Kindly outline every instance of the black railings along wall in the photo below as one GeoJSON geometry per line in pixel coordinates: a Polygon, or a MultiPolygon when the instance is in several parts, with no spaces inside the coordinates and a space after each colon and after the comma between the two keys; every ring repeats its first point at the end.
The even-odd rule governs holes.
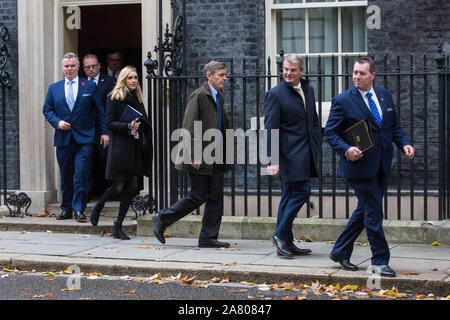
{"type": "MultiPolygon", "coordinates": [[[[450,152],[449,85],[449,69],[444,57],[442,61],[424,57],[416,58],[411,56],[406,58],[382,56],[374,58],[377,66],[375,84],[387,88],[392,93],[398,119],[402,127],[416,149],[416,158],[412,161],[405,160],[401,151],[395,152],[387,194],[384,199],[384,214],[386,219],[409,220],[441,220],[449,218],[450,152]]],[[[222,59],[228,66],[227,83],[224,90],[226,100],[225,109],[234,129],[239,129],[248,134],[243,145],[234,145],[234,159],[236,163],[239,155],[244,155],[244,162],[233,165],[233,170],[225,175],[226,215],[241,216],[275,216],[280,196],[280,181],[265,174],[265,165],[260,162],[259,151],[265,149],[265,141],[257,133],[262,130],[263,120],[264,93],[280,81],[280,73],[271,73],[271,59],[267,60],[266,75],[258,71],[263,69],[256,58],[239,60],[222,59]]],[[[149,188],[156,202],[157,211],[168,206],[187,194],[189,186],[186,174],[175,170],[170,154],[177,142],[170,139],[174,130],[181,127],[187,99],[190,93],[203,83],[203,79],[200,70],[207,61],[196,63],[198,73],[190,75],[152,75],[148,77],[149,106],[154,128],[154,164],[149,188]]],[[[304,208],[304,216],[322,218],[348,218],[356,206],[355,197],[345,180],[337,176],[336,172],[340,159],[321,137],[320,166],[322,174],[319,179],[312,179],[312,194],[309,205],[304,208]]],[[[305,78],[309,80],[315,90],[317,111],[323,128],[326,123],[333,96],[352,87],[352,68],[355,57],[332,57],[305,59],[305,78]]]]}

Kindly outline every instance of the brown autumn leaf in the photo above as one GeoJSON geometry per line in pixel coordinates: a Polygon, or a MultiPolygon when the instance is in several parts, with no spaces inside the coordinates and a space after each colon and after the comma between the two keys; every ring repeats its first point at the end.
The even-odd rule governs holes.
{"type": "Polygon", "coordinates": [[[47,217],[48,215],[48,213],[44,212],[42,213],[34,215],[37,217],[47,217]]]}
{"type": "Polygon", "coordinates": [[[151,246],[146,245],[143,245],[139,246],[134,246],[134,248],[141,248],[145,249],[152,248],[151,246]]]}
{"type": "Polygon", "coordinates": [[[215,277],[211,279],[208,281],[212,283],[217,283],[221,281],[221,279],[217,277],[215,277]]]}
{"type": "Polygon", "coordinates": [[[224,283],[229,283],[230,277],[230,275],[226,275],[223,277],[222,278],[221,282],[224,283]]]}
{"type": "Polygon", "coordinates": [[[101,235],[99,236],[102,237],[112,237],[112,233],[107,233],[109,232],[102,231],[101,235]]]}
{"type": "Polygon", "coordinates": [[[185,281],[182,282],[185,284],[191,284],[195,281],[196,277],[197,276],[194,276],[190,278],[185,280],[185,281]]]}
{"type": "Polygon", "coordinates": [[[137,292],[134,290],[130,290],[132,291],[122,291],[122,293],[129,294],[134,294],[137,292]]]}
{"type": "Polygon", "coordinates": [[[227,262],[220,264],[223,266],[231,266],[236,264],[236,262],[230,261],[232,262],[227,262]]]}
{"type": "Polygon", "coordinates": [[[403,271],[402,274],[405,275],[419,275],[421,274],[417,272],[413,272],[403,271]]]}
{"type": "Polygon", "coordinates": [[[233,293],[241,293],[248,292],[248,290],[246,289],[239,289],[235,290],[228,290],[228,292],[233,293]]]}

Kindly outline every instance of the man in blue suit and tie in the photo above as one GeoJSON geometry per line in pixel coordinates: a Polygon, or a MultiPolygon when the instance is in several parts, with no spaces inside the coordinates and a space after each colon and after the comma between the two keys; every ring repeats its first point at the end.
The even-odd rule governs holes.
{"type": "Polygon", "coordinates": [[[318,161],[320,126],[315,104],[314,90],[307,81],[301,78],[304,70],[303,65],[303,60],[299,55],[289,54],[284,56],[283,69],[283,80],[275,87],[267,92],[265,96],[264,114],[265,118],[264,123],[265,129],[268,133],[267,142],[268,155],[273,160],[277,156],[272,154],[271,137],[272,130],[278,130],[279,136],[279,163],[272,162],[267,168],[268,174],[275,176],[279,174],[282,186],[282,193],[277,218],[277,227],[272,240],[277,248],[277,255],[286,258],[291,258],[295,255],[308,255],[312,250],[299,248],[293,244],[294,237],[292,231],[293,222],[304,203],[308,201],[311,191],[309,179],[319,175],[318,161]]]}
{"type": "Polygon", "coordinates": [[[65,53],[62,62],[62,71],[66,79],[50,85],[43,108],[43,112],[46,119],[55,129],[54,142],[58,164],[60,168],[62,201],[61,206],[62,211],[57,220],[71,219],[75,211],[75,218],[80,222],[87,221],[84,212],[86,207],[90,185],[89,179],[91,155],[94,148],[95,138],[95,121],[98,121],[101,133],[101,144],[106,148],[109,142],[109,137],[105,125],[105,112],[96,87],[95,83],[78,77],[78,72],[80,64],[78,56],[73,53],[65,53]]]}
{"type": "MultiPolygon", "coordinates": [[[[98,121],[96,121],[95,142],[95,146],[92,157],[92,175],[90,175],[92,181],[91,186],[91,195],[102,195],[106,189],[110,184],[105,178],[107,154],[107,148],[105,148],[100,144],[101,140],[100,138],[101,134],[98,121]]],[[[111,77],[106,74],[101,72],[101,65],[97,55],[93,54],[86,54],[83,59],[83,69],[88,79],[96,83],[103,106],[106,107],[106,102],[108,94],[113,90],[116,82],[115,78],[111,77]]]]}
{"type": "Polygon", "coordinates": [[[396,277],[396,273],[389,266],[390,251],[382,227],[383,216],[382,207],[382,199],[387,189],[387,181],[390,174],[393,151],[393,142],[404,152],[406,159],[413,159],[415,151],[400,126],[397,120],[391,93],[384,88],[373,86],[375,75],[375,66],[372,59],[364,57],[355,61],[353,73],[353,87],[333,98],[330,114],[324,132],[324,136],[332,148],[342,156],[338,171],[338,175],[346,179],[355,191],[358,201],[357,207],[344,230],[337,240],[330,255],[330,259],[339,263],[344,270],[357,271],[358,267],[350,262],[354,242],[365,227],[372,254],[372,271],[382,276],[396,277]],[[367,119],[372,132],[374,146],[363,153],[357,147],[348,145],[340,135],[345,129],[363,119],[367,119]]]}

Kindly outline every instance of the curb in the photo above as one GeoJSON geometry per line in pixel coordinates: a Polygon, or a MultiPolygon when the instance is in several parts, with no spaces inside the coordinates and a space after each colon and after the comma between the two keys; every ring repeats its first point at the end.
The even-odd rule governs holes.
{"type": "MultiPolygon", "coordinates": [[[[338,283],[342,286],[349,285],[367,286],[374,279],[369,279],[369,274],[364,271],[351,272],[338,269],[323,268],[265,266],[243,265],[226,266],[201,263],[158,262],[152,261],[128,260],[88,258],[74,258],[54,256],[30,255],[12,255],[1,254],[0,259],[0,265],[9,269],[28,270],[34,269],[40,272],[54,270],[65,270],[72,265],[78,266],[82,272],[88,273],[95,272],[115,276],[149,276],[159,273],[166,278],[180,273],[190,277],[194,276],[199,280],[207,280],[216,277],[230,276],[230,282],[238,283],[244,281],[256,283],[276,283],[293,282],[297,284],[310,284],[317,281],[324,285],[334,285],[338,283]]],[[[436,295],[447,296],[450,291],[450,281],[444,279],[449,277],[443,273],[426,278],[424,274],[420,276],[409,276],[399,275],[395,278],[379,278],[379,287],[375,286],[375,290],[389,290],[395,287],[401,292],[416,294],[432,293],[436,295]]]]}

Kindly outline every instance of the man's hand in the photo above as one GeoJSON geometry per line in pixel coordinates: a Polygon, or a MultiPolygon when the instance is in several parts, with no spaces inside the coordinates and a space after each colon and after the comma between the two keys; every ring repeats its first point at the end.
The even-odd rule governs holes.
{"type": "Polygon", "coordinates": [[[61,130],[68,131],[66,130],[71,130],[71,126],[70,123],[66,122],[62,120],[60,121],[59,121],[58,125],[58,129],[61,130]]]}
{"type": "Polygon", "coordinates": [[[267,173],[272,176],[277,176],[279,172],[279,165],[270,165],[268,166],[267,167],[267,173]]]}
{"type": "Polygon", "coordinates": [[[403,147],[403,150],[405,154],[405,158],[409,160],[413,159],[415,154],[415,150],[411,145],[407,145],[403,147]]]}
{"type": "Polygon", "coordinates": [[[108,147],[109,143],[109,135],[102,135],[100,138],[100,145],[102,145],[105,150],[108,147]]]}
{"type": "Polygon", "coordinates": [[[363,153],[356,147],[351,147],[347,150],[346,155],[347,159],[351,161],[356,161],[362,158],[363,157],[363,153]]]}
{"type": "Polygon", "coordinates": [[[200,160],[195,160],[193,161],[192,161],[190,165],[195,169],[199,170],[198,169],[200,168],[201,162],[200,160]]]}

